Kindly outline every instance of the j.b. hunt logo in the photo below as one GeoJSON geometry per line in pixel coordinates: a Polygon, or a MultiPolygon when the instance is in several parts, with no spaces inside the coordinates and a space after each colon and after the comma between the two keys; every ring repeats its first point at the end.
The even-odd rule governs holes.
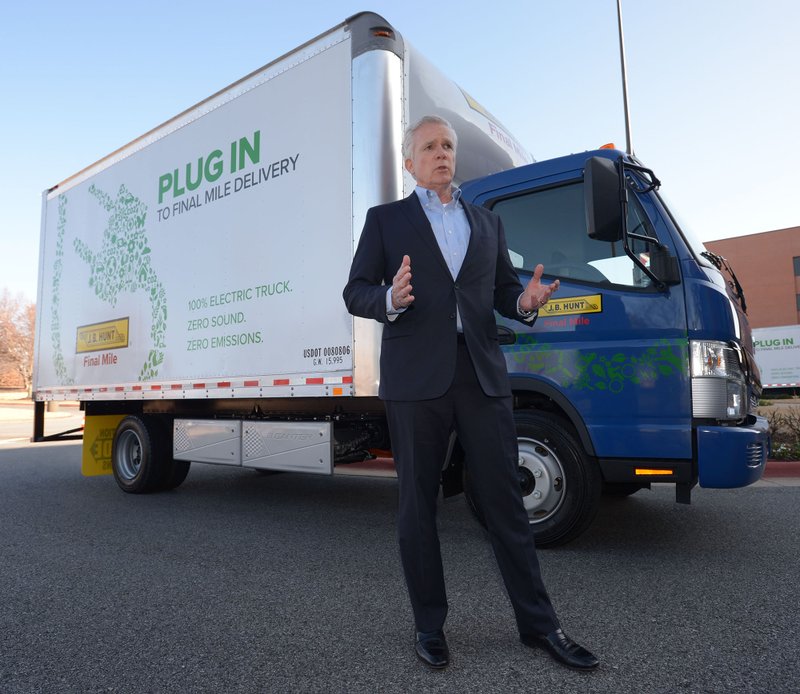
{"type": "Polygon", "coordinates": [[[552,299],[539,310],[539,313],[544,316],[581,314],[586,313],[598,313],[602,312],[602,295],[588,295],[572,297],[561,299],[552,299]]]}

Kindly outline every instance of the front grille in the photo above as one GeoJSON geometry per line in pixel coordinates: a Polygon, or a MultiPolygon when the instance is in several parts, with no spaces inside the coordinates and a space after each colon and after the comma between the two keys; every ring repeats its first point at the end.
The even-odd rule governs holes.
{"type": "Polygon", "coordinates": [[[691,383],[693,407],[693,416],[699,418],[722,419],[726,418],[727,380],[718,378],[693,378],[691,383]]]}

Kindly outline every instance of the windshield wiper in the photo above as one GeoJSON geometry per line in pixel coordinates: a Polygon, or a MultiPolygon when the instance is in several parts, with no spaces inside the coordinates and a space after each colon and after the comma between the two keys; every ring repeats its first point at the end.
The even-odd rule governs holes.
{"type": "Polygon", "coordinates": [[[741,306],[743,312],[746,313],[747,309],[743,289],[731,266],[725,258],[709,251],[705,251],[700,254],[709,260],[718,270],[727,272],[731,279],[728,283],[735,298],[737,298],[741,306]]]}

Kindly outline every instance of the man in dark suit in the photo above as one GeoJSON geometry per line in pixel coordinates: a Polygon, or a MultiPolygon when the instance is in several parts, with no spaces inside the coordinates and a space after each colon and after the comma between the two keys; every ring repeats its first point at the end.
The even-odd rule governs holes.
{"type": "Polygon", "coordinates": [[[522,499],[517,474],[518,454],[509,379],[498,342],[494,311],[530,324],[559,285],[558,279],[546,286],[541,281],[543,267],[539,265],[524,290],[510,261],[500,219],[491,212],[460,200],[460,191],[453,186],[457,138],[448,121],[428,115],[408,130],[403,143],[405,166],[418,183],[409,198],[369,209],[344,293],[347,309],[354,315],[378,320],[383,324],[379,395],[385,402],[399,484],[398,535],[401,557],[416,624],[416,654],[431,667],[444,668],[450,660],[443,627],[448,610],[436,522],[436,509],[441,470],[452,430],[458,434],[496,558],[513,607],[523,644],[544,649],[560,663],[578,669],[593,669],[598,659],[563,633],[542,581],[532,533],[522,499]]]}

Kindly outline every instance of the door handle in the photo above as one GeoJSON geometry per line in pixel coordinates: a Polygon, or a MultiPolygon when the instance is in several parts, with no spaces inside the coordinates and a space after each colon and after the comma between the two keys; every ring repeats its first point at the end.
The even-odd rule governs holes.
{"type": "Polygon", "coordinates": [[[515,331],[508,327],[501,325],[496,325],[498,341],[500,345],[511,345],[516,343],[517,336],[515,331]]]}

